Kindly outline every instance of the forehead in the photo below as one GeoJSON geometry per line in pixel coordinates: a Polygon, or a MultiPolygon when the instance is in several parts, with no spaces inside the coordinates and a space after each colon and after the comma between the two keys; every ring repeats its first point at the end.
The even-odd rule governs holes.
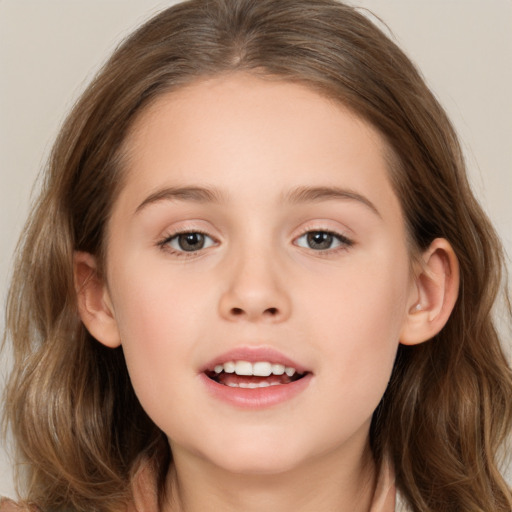
{"type": "Polygon", "coordinates": [[[195,180],[242,194],[244,190],[269,195],[283,193],[292,185],[315,186],[336,184],[380,195],[382,199],[395,200],[388,181],[387,149],[384,139],[373,127],[344,106],[303,85],[274,79],[266,79],[245,73],[235,73],[201,80],[158,97],[137,118],[125,142],[127,185],[135,194],[147,193],[163,184],[186,185],[195,180]]]}
{"type": "MultiPolygon", "coordinates": [[[[320,90],[295,81],[289,81],[273,76],[268,76],[246,72],[233,72],[198,79],[186,85],[178,87],[155,97],[137,116],[127,136],[127,147],[131,145],[156,123],[166,122],[163,117],[171,112],[181,124],[175,125],[176,131],[184,133],[191,125],[195,131],[200,128],[199,123],[206,129],[220,119],[225,123],[227,115],[234,122],[239,123],[237,128],[243,127],[241,121],[245,120],[254,125],[259,122],[268,122],[272,112],[274,125],[279,129],[287,123],[297,134],[302,126],[296,124],[297,117],[302,120],[341,121],[341,116],[354,125],[358,123],[377,144],[384,145],[384,141],[379,132],[342,102],[334,99],[334,95],[323,94],[320,90]],[[279,116],[279,125],[274,124],[279,116]]],[[[309,133],[310,137],[316,130],[312,129],[309,133]]],[[[266,129],[271,129],[272,125],[267,125],[266,129]]]]}

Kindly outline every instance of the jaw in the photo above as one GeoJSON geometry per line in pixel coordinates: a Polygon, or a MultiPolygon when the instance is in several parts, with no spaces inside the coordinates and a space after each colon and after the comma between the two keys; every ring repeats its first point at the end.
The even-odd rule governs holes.
{"type": "MultiPolygon", "coordinates": [[[[288,443],[286,436],[278,442],[269,440],[274,433],[259,427],[253,429],[253,435],[234,435],[228,432],[225,441],[221,465],[214,459],[197,453],[191,454],[179,446],[171,445],[175,462],[175,473],[169,481],[178,479],[180,483],[173,491],[173,495],[183,494],[194,500],[204,498],[218,500],[214,510],[257,512],[267,509],[287,511],[337,510],[340,506],[352,511],[368,510],[373,493],[375,478],[375,465],[368,444],[367,433],[358,437],[355,444],[351,443],[333,450],[326,450],[320,454],[302,453],[296,442],[288,443]],[[334,499],[338,506],[325,509],[326,500],[334,499]],[[194,479],[181,479],[178,475],[195,474],[194,479]],[[269,439],[266,449],[262,449],[267,439],[269,439]],[[251,438],[256,442],[251,448],[251,438]]],[[[186,504],[185,510],[205,510],[205,501],[202,508],[186,504]]],[[[218,446],[215,451],[221,451],[218,446]]]]}

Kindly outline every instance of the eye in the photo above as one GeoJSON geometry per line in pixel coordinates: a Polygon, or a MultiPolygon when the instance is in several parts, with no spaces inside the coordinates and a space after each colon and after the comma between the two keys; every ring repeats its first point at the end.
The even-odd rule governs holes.
{"type": "Polygon", "coordinates": [[[192,252],[201,250],[213,246],[216,242],[209,236],[200,232],[182,232],[167,238],[160,244],[163,246],[167,246],[177,252],[192,252]]]}
{"type": "Polygon", "coordinates": [[[323,251],[335,249],[341,247],[348,247],[352,245],[352,241],[351,241],[342,235],[327,231],[323,231],[309,231],[297,239],[296,245],[306,248],[318,251],[323,251]]]}

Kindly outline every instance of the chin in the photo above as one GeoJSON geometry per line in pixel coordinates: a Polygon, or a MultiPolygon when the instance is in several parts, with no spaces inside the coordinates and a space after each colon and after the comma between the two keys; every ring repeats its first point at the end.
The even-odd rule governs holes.
{"type": "Polygon", "coordinates": [[[241,475],[274,475],[288,472],[300,466],[303,462],[304,454],[301,454],[300,447],[292,448],[285,443],[281,443],[279,448],[272,446],[262,446],[262,443],[247,444],[238,448],[232,444],[229,449],[222,453],[212,453],[205,455],[214,465],[228,472],[241,475]]]}

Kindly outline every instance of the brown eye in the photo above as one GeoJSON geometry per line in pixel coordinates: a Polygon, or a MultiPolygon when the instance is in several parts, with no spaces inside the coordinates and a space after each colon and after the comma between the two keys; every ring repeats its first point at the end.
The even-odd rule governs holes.
{"type": "Polygon", "coordinates": [[[177,252],[194,252],[214,245],[214,240],[209,236],[199,232],[186,232],[177,234],[167,239],[165,243],[167,245],[177,252]]]}
{"type": "Polygon", "coordinates": [[[203,234],[199,233],[185,233],[187,234],[182,234],[178,236],[178,244],[180,248],[185,251],[191,251],[198,250],[203,248],[205,243],[205,238],[203,234]]]}
{"type": "Polygon", "coordinates": [[[332,234],[325,232],[311,232],[306,235],[307,244],[309,248],[317,250],[326,250],[331,248],[334,238],[332,234]]]}
{"type": "Polygon", "coordinates": [[[297,239],[296,243],[298,246],[318,251],[324,251],[338,248],[342,246],[351,246],[352,242],[344,236],[327,231],[323,231],[309,231],[297,239]]]}

